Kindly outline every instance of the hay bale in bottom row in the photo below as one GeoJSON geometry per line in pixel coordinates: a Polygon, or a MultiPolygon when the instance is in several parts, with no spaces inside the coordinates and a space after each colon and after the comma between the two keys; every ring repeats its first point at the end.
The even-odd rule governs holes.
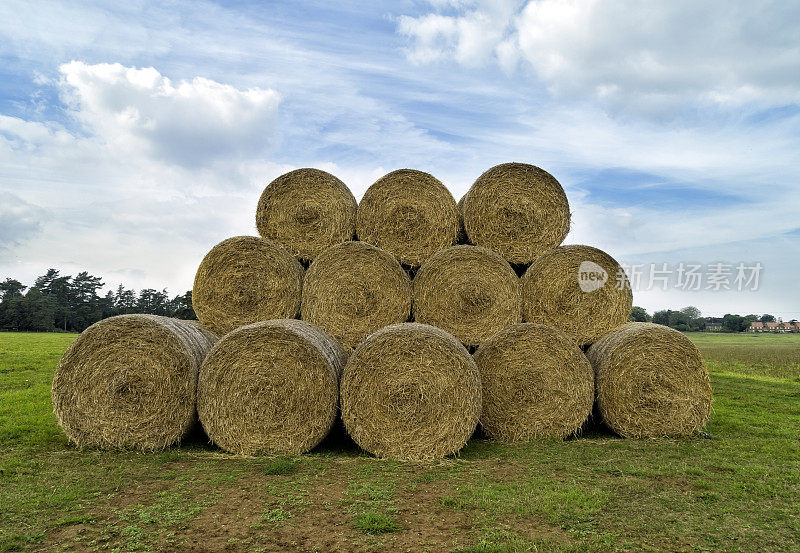
{"type": "Polygon", "coordinates": [[[463,447],[476,428],[481,407],[481,382],[475,362],[464,347],[451,335],[434,327],[418,323],[402,323],[389,326],[374,333],[358,346],[349,359],[341,378],[340,389],[342,419],[349,434],[360,447],[378,456],[402,459],[431,459],[454,453],[463,447]]]}
{"type": "Polygon", "coordinates": [[[81,447],[130,448],[145,450],[163,449],[179,441],[196,422],[195,411],[197,375],[203,359],[217,338],[192,322],[151,315],[137,315],[111,317],[90,326],[71,344],[62,357],[55,372],[52,387],[52,398],[55,417],[70,441],[81,447]]]}
{"type": "Polygon", "coordinates": [[[683,334],[671,328],[651,323],[627,323],[606,334],[589,348],[587,355],[596,373],[597,405],[604,422],[616,433],[624,437],[658,437],[691,435],[701,431],[709,417],[712,401],[712,391],[708,372],[702,357],[695,345],[683,334]]]}
{"type": "Polygon", "coordinates": [[[327,435],[335,420],[338,407],[338,379],[346,359],[346,353],[338,342],[323,330],[307,322],[296,320],[273,320],[248,325],[232,331],[219,341],[206,358],[200,371],[198,386],[197,409],[200,420],[209,438],[224,450],[239,454],[297,454],[309,451],[327,435]]]}
{"type": "Polygon", "coordinates": [[[496,334],[480,346],[474,356],[481,378],[483,390],[483,405],[480,424],[489,437],[507,443],[523,442],[540,438],[565,438],[579,431],[591,412],[594,399],[594,375],[591,365],[575,341],[563,332],[547,326],[530,323],[523,323],[510,326],[496,334]]]}

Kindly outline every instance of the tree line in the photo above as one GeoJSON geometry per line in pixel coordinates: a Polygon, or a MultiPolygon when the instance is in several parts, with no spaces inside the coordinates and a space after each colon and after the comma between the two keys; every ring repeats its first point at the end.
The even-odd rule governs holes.
{"type": "MultiPolygon", "coordinates": [[[[652,316],[643,308],[639,306],[633,306],[629,321],[642,322],[651,322],[673,328],[680,331],[705,331],[707,327],[707,319],[701,316],[700,310],[692,305],[679,310],[662,310],[654,312],[652,316]]],[[[760,316],[752,314],[744,316],[733,314],[726,314],[721,319],[722,332],[741,332],[747,330],[752,322],[758,321],[765,322],[776,322],[776,317],[770,314],[765,314],[760,316]]]]}
{"type": "Polygon", "coordinates": [[[161,315],[185,319],[196,319],[192,306],[191,291],[170,298],[166,290],[144,289],[137,292],[121,285],[103,295],[99,293],[104,285],[101,278],[84,271],[74,276],[68,275],[62,276],[58,270],[51,268],[29,287],[14,279],[6,278],[0,285],[0,330],[19,331],[66,331],[79,332],[101,319],[121,314],[140,313],[161,315]]]}

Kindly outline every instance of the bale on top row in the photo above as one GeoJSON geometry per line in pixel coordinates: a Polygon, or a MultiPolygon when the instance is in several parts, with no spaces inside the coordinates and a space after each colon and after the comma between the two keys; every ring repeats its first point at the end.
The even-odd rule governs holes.
{"type": "Polygon", "coordinates": [[[302,168],[281,175],[267,185],[259,200],[256,213],[256,226],[262,237],[280,244],[299,260],[309,261],[331,246],[352,239],[355,232],[357,203],[351,191],[341,180],[322,170],[310,168],[302,168]]]}
{"type": "Polygon", "coordinates": [[[288,172],[269,183],[260,197],[256,214],[256,225],[261,236],[280,244],[301,261],[310,261],[330,247],[357,237],[390,253],[406,266],[417,267],[436,252],[460,242],[467,242],[496,251],[511,264],[526,265],[562,242],[569,230],[570,217],[568,201],[562,187],[552,175],[535,166],[521,163],[506,163],[490,168],[479,177],[457,205],[450,191],[438,180],[426,172],[410,169],[393,170],[370,186],[358,204],[347,186],[335,176],[317,169],[304,168],[288,172]]]}
{"type": "Polygon", "coordinates": [[[436,178],[425,172],[409,169],[400,169],[385,175],[368,188],[358,206],[356,226],[358,239],[374,245],[394,255],[402,264],[417,267],[433,254],[454,244],[457,238],[459,229],[459,215],[457,205],[450,191],[436,178]]]}
{"type": "Polygon", "coordinates": [[[477,179],[460,202],[464,231],[470,243],[496,251],[512,264],[529,264],[546,252],[562,243],[568,233],[570,225],[570,214],[568,200],[560,183],[546,171],[533,165],[521,163],[505,163],[490,168],[477,179]]]}

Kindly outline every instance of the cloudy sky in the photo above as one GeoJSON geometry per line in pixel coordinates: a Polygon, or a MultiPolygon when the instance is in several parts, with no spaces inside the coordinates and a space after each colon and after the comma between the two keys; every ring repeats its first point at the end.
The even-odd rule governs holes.
{"type": "Polygon", "coordinates": [[[27,284],[51,266],[71,275],[83,269],[104,277],[108,286],[168,288],[173,294],[190,288],[197,265],[210,246],[231,235],[255,234],[254,215],[258,194],[272,178],[295,167],[314,166],[329,170],[350,185],[357,199],[382,173],[408,166],[433,173],[459,198],[482,171],[502,161],[529,162],[548,170],[565,186],[573,213],[573,229],[566,242],[597,245],[643,276],[634,301],[650,310],[696,305],[706,314],[769,312],[787,319],[800,316],[800,4],[791,1],[485,0],[278,2],[63,2],[4,0],[0,5],[0,279],[13,276],[27,284]],[[701,290],[691,290],[676,280],[679,265],[701,265],[701,290]],[[760,263],[758,290],[737,290],[737,265],[750,269],[760,263]],[[708,290],[711,274],[724,275],[732,290],[708,290]]]}

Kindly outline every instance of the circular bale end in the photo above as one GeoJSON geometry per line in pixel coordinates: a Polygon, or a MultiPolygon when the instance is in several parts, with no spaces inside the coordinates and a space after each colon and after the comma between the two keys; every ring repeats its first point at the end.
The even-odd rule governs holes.
{"type": "Polygon", "coordinates": [[[555,248],[546,253],[529,267],[521,279],[523,303],[523,320],[560,329],[576,339],[580,346],[589,345],[604,334],[627,321],[632,307],[632,290],[623,269],[611,256],[596,248],[580,245],[569,245],[555,248]]]}
{"type": "Polygon", "coordinates": [[[418,460],[439,458],[456,452],[464,446],[476,428],[481,406],[481,385],[477,367],[466,349],[452,336],[440,329],[419,323],[403,323],[386,327],[369,336],[352,354],[342,375],[340,391],[342,418],[349,434],[360,447],[377,456],[398,459],[418,460]]]}
{"type": "Polygon", "coordinates": [[[379,179],[365,193],[359,205],[357,215],[357,231],[358,239],[375,245],[391,253],[402,263],[413,267],[421,265],[426,259],[438,251],[454,244],[458,236],[459,220],[457,205],[451,193],[439,180],[425,172],[409,169],[400,169],[392,172],[379,179]]]}
{"type": "Polygon", "coordinates": [[[234,454],[299,454],[311,450],[328,434],[335,420],[338,407],[338,378],[346,359],[346,353],[334,338],[310,323],[297,320],[274,320],[255,323],[239,328],[223,337],[211,351],[202,366],[198,384],[197,410],[200,420],[209,438],[221,448],[234,454]]]}
{"type": "Polygon", "coordinates": [[[261,236],[279,243],[298,259],[311,260],[331,246],[352,239],[355,232],[357,203],[351,191],[341,180],[322,170],[303,167],[280,176],[267,185],[259,200],[256,215],[256,225],[261,236]]]}
{"type": "Polygon", "coordinates": [[[462,245],[452,247],[434,254],[422,266],[415,277],[412,286],[412,300],[415,321],[436,326],[452,334],[467,346],[478,345],[508,325],[521,322],[521,296],[519,280],[510,265],[498,254],[481,247],[462,245]]]}
{"type": "Polygon", "coordinates": [[[390,324],[408,321],[411,311],[411,287],[409,277],[395,258],[391,254],[364,242],[347,242],[328,249],[316,258],[307,271],[304,279],[301,312],[302,319],[321,327],[338,339],[347,347],[354,348],[370,334],[390,324]]]}
{"type": "Polygon", "coordinates": [[[217,337],[187,321],[152,315],[123,315],[103,320],[89,327],[74,340],[63,355],[56,369],[52,386],[52,402],[57,421],[71,442],[80,447],[129,448],[151,451],[165,448],[178,442],[196,422],[195,407],[198,369],[217,337]]]}
{"type": "Polygon", "coordinates": [[[193,307],[200,322],[209,329],[221,335],[241,326],[259,321],[281,318],[294,318],[300,310],[303,273],[302,267],[292,256],[276,243],[253,236],[240,236],[225,240],[211,249],[201,262],[195,278],[192,296],[193,307]]]}
{"type": "Polygon", "coordinates": [[[482,344],[473,356],[480,372],[483,389],[483,405],[480,423],[487,435],[495,440],[508,443],[516,443],[539,439],[562,439],[578,433],[590,414],[594,400],[594,375],[591,365],[575,341],[563,332],[547,326],[530,323],[520,323],[504,329],[482,344]]]}
{"type": "Polygon", "coordinates": [[[462,210],[465,231],[470,243],[496,251],[512,264],[528,264],[564,240],[570,228],[570,214],[568,200],[561,185],[552,175],[536,166],[522,163],[506,163],[490,168],[477,179],[463,199],[462,210]]]}
{"type": "Polygon", "coordinates": [[[616,328],[598,340],[589,348],[587,355],[595,371],[598,409],[604,421],[614,432],[623,437],[672,437],[693,435],[701,431],[710,416],[712,401],[712,390],[707,368],[698,349],[685,335],[671,328],[651,323],[632,322],[616,328]]]}

